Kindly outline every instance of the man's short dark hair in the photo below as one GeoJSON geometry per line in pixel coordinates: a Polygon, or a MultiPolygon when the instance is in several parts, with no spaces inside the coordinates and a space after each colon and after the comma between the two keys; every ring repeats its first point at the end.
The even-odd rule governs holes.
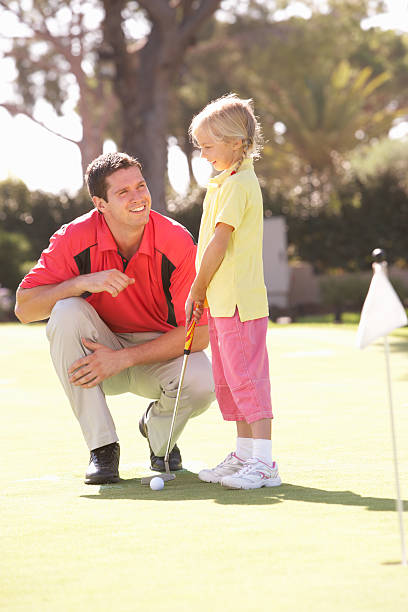
{"type": "Polygon", "coordinates": [[[123,152],[114,152],[100,155],[89,164],[86,171],[85,178],[90,196],[96,196],[107,200],[107,189],[106,178],[118,170],[135,166],[142,170],[140,162],[135,158],[123,152]]]}

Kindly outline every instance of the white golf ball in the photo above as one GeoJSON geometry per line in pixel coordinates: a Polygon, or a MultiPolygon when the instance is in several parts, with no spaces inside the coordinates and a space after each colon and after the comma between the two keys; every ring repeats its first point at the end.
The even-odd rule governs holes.
{"type": "Polygon", "coordinates": [[[162,478],[158,477],[154,477],[150,482],[150,488],[153,490],[157,490],[155,491],[162,490],[164,487],[164,482],[162,478]]]}

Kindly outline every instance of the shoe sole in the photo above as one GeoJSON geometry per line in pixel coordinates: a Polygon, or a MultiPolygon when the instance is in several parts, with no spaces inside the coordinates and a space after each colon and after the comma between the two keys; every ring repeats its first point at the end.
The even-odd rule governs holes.
{"type": "Polygon", "coordinates": [[[202,481],[208,483],[214,484],[218,484],[222,481],[221,480],[222,477],[217,479],[215,476],[214,478],[208,477],[203,477],[199,475],[198,474],[198,478],[202,481]]]}
{"type": "Polygon", "coordinates": [[[111,484],[116,483],[120,481],[120,477],[119,476],[117,477],[113,477],[108,479],[104,478],[98,479],[86,479],[85,478],[84,483],[90,485],[111,484]]]}
{"type": "Polygon", "coordinates": [[[228,488],[238,490],[253,490],[259,488],[264,488],[262,487],[270,488],[279,486],[283,483],[282,482],[279,476],[278,478],[272,479],[263,483],[259,486],[255,485],[251,486],[250,484],[247,486],[235,486],[228,484],[220,483],[226,488],[228,488]]]}
{"type": "MultiPolygon", "coordinates": [[[[220,484],[222,480],[225,476],[222,476],[218,477],[214,475],[210,474],[204,476],[204,477],[200,475],[200,472],[197,477],[204,482],[216,484],[220,484]]],[[[239,468],[235,471],[239,471],[240,468],[239,468]]],[[[233,474],[228,475],[232,477],[233,474]]]]}

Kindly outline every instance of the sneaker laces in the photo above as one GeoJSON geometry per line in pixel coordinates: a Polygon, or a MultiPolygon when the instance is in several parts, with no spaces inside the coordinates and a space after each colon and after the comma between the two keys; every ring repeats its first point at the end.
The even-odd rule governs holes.
{"type": "Polygon", "coordinates": [[[254,458],[250,458],[245,462],[243,466],[235,476],[238,476],[245,475],[253,471],[253,467],[258,463],[258,459],[254,458]]]}
{"type": "Polygon", "coordinates": [[[232,452],[228,454],[227,457],[214,468],[213,469],[215,470],[219,468],[224,467],[225,464],[230,462],[231,459],[235,459],[239,461],[240,461],[236,454],[233,452],[232,452]]]}

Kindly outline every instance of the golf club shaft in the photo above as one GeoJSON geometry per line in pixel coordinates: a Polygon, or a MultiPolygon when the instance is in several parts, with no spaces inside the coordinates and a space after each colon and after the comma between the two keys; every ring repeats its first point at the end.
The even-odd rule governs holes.
{"type": "Polygon", "coordinates": [[[179,400],[181,393],[188,357],[191,351],[191,347],[194,335],[196,323],[195,319],[191,317],[189,325],[187,329],[185,341],[184,354],[179,383],[172,418],[164,461],[166,473],[169,473],[169,455],[172,441],[174,426],[177,417],[179,400]]]}
{"type": "Polygon", "coordinates": [[[184,377],[188,356],[189,355],[184,355],[183,362],[177,394],[171,423],[166,451],[164,461],[167,473],[169,471],[168,467],[168,463],[171,444],[173,435],[174,425],[177,417],[179,400],[180,395],[184,377]]]}

